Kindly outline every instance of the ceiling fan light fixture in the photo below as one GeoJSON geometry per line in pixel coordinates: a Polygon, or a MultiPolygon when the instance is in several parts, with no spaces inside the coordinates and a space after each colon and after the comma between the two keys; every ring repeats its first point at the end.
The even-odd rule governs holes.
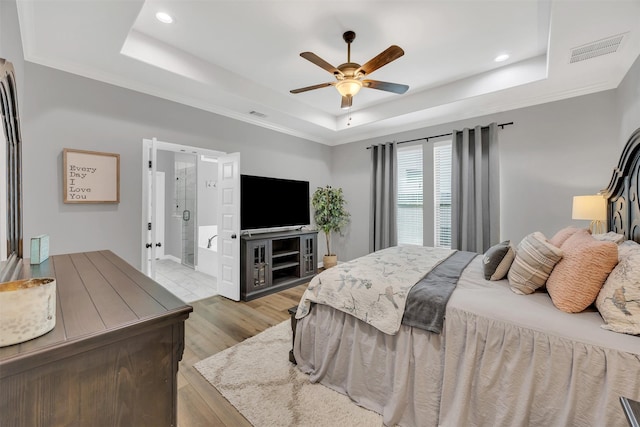
{"type": "Polygon", "coordinates": [[[342,36],[347,45],[347,62],[336,67],[311,52],[301,52],[300,56],[332,74],[337,81],[318,84],[289,91],[294,94],[305,92],[334,85],[341,96],[341,109],[350,109],[355,95],[364,87],[399,94],[404,94],[410,86],[400,84],[367,79],[363,80],[376,70],[397,59],[404,55],[404,51],[399,46],[393,45],[362,65],[351,61],[351,44],[355,38],[355,31],[346,31],[342,36]]]}
{"type": "Polygon", "coordinates": [[[363,85],[362,81],[357,79],[348,78],[338,81],[335,85],[336,89],[337,89],[341,96],[349,96],[353,97],[359,92],[363,85]]]}

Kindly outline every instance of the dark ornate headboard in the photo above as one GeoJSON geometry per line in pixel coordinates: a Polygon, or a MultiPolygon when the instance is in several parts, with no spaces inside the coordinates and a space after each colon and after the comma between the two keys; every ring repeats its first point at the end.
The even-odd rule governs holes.
{"type": "Polygon", "coordinates": [[[640,191],[640,128],[632,133],[622,152],[618,165],[614,170],[611,180],[607,188],[602,191],[608,202],[608,230],[623,234],[628,238],[640,243],[640,203],[639,199],[640,191]]]}

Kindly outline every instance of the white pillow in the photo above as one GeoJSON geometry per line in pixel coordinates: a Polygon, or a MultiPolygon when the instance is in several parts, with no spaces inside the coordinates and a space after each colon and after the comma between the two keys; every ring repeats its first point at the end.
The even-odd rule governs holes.
{"type": "Polygon", "coordinates": [[[607,241],[612,242],[618,244],[622,243],[625,239],[625,237],[623,234],[619,234],[611,231],[610,232],[599,234],[592,234],[592,237],[597,240],[602,241],[607,241]]]}
{"type": "Polygon", "coordinates": [[[596,306],[606,323],[602,328],[617,332],[635,335],[640,335],[640,245],[632,241],[625,241],[619,248],[619,262],[609,275],[596,300],[596,306]]]}

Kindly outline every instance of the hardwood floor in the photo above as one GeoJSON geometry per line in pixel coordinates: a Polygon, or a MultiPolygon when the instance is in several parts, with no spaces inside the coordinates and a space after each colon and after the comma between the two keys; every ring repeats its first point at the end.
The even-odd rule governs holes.
{"type": "Polygon", "coordinates": [[[191,303],[194,310],[185,324],[185,349],[178,373],[178,427],[215,426],[252,426],[249,422],[192,367],[195,363],[236,344],[267,329],[289,318],[287,308],[297,305],[307,285],[303,284],[299,286],[248,302],[234,302],[223,297],[217,296],[191,303]]]}

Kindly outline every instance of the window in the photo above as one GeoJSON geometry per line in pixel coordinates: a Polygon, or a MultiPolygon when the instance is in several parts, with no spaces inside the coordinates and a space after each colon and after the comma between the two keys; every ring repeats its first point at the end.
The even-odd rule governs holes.
{"type": "Polygon", "coordinates": [[[399,147],[397,155],[398,190],[397,199],[397,224],[398,244],[410,244],[423,245],[423,151],[421,145],[405,147],[399,147]]]}
{"type": "Polygon", "coordinates": [[[434,145],[434,243],[434,247],[451,248],[451,145],[451,141],[434,145]]]}
{"type": "Polygon", "coordinates": [[[451,140],[439,143],[408,146],[399,146],[397,160],[397,220],[398,244],[413,244],[449,248],[451,244],[451,140]],[[429,172],[426,177],[423,170],[425,165],[433,167],[433,176],[429,172]],[[427,228],[428,233],[425,233],[425,223],[427,228]]]}

